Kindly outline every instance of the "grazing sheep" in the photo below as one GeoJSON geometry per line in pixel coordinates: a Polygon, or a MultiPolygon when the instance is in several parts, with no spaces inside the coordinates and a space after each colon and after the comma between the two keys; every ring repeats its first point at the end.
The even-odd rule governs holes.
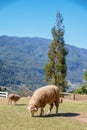
{"type": "Polygon", "coordinates": [[[46,105],[47,104],[51,105],[50,106],[50,110],[49,108],[48,115],[50,113],[52,109],[54,104],[55,104],[56,108],[56,113],[58,113],[58,109],[60,101],[60,93],[59,88],[54,85],[47,85],[49,86],[42,87],[36,90],[31,98],[29,104],[28,109],[30,112],[32,117],[33,115],[34,117],[34,113],[39,110],[37,109],[40,108],[41,110],[40,115],[41,117],[44,112],[44,109],[43,109],[46,105]]]}
{"type": "Polygon", "coordinates": [[[10,104],[14,103],[15,105],[16,101],[18,101],[20,98],[20,96],[16,94],[9,94],[8,99],[8,104],[10,104]]]}

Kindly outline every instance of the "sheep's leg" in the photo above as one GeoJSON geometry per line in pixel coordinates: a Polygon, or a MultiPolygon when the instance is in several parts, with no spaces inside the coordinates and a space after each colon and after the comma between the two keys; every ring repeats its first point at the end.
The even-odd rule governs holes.
{"type": "Polygon", "coordinates": [[[40,116],[42,116],[44,113],[44,109],[42,107],[41,110],[40,116]]]}
{"type": "Polygon", "coordinates": [[[10,99],[8,99],[8,106],[10,103],[10,99]]]}
{"type": "Polygon", "coordinates": [[[50,103],[50,108],[47,113],[48,115],[50,113],[53,107],[53,102],[51,105],[50,103]]]}
{"type": "Polygon", "coordinates": [[[56,109],[56,113],[58,113],[58,111],[59,103],[57,103],[55,102],[56,109]]]}
{"type": "Polygon", "coordinates": [[[15,99],[14,101],[13,99],[13,105],[17,104],[16,103],[15,99]]]}
{"type": "Polygon", "coordinates": [[[13,100],[9,99],[9,104],[12,104],[12,101],[13,100]]]}

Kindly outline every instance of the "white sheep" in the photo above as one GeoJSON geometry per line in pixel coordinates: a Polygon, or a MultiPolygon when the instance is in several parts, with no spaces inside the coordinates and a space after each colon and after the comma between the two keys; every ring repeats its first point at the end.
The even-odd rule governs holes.
{"type": "Polygon", "coordinates": [[[34,117],[34,113],[39,110],[37,109],[40,108],[41,110],[40,115],[41,117],[44,112],[44,109],[43,108],[47,105],[45,104],[49,104],[50,105],[50,109],[49,109],[48,113],[50,113],[53,107],[53,104],[55,104],[56,108],[56,113],[58,113],[58,109],[60,101],[60,93],[59,88],[54,85],[50,85],[43,87],[39,88],[34,92],[32,97],[31,98],[29,102],[28,110],[30,111],[32,117],[33,115],[34,117]]]}

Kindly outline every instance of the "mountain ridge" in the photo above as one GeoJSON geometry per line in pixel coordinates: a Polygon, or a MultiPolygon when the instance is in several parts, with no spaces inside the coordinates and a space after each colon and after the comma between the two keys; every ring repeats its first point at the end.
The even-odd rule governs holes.
{"type": "MultiPolygon", "coordinates": [[[[23,37],[9,36],[3,35],[5,36],[0,36],[0,85],[3,86],[9,87],[10,89],[17,90],[15,89],[19,90],[20,88],[20,86],[27,86],[29,89],[34,90],[37,88],[46,84],[44,80],[44,71],[43,71],[45,63],[47,62],[48,56],[48,50],[52,40],[38,37],[23,37]]],[[[87,66],[87,49],[81,48],[66,44],[66,47],[69,51],[68,56],[67,54],[66,60],[68,68],[67,73],[67,80],[74,84],[82,84],[84,79],[84,71],[86,70],[87,66]]]]}

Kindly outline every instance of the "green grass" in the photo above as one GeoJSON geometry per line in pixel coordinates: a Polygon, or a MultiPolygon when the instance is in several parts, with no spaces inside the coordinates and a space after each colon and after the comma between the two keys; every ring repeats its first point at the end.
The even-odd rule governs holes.
{"type": "MultiPolygon", "coordinates": [[[[87,124],[86,122],[82,122],[74,118],[80,116],[81,113],[87,113],[87,102],[81,102],[65,101],[61,104],[60,105],[59,110],[59,114],[56,115],[55,112],[55,106],[54,109],[53,109],[51,114],[47,116],[39,117],[38,116],[39,113],[37,111],[36,116],[37,117],[30,117],[30,113],[26,110],[28,102],[29,102],[29,98],[22,98],[18,101],[16,105],[9,105],[7,104],[7,100],[4,98],[3,100],[1,97],[0,102],[0,130],[87,130],[87,124]]],[[[45,108],[45,112],[47,111],[49,106],[47,105],[45,108]]]]}

